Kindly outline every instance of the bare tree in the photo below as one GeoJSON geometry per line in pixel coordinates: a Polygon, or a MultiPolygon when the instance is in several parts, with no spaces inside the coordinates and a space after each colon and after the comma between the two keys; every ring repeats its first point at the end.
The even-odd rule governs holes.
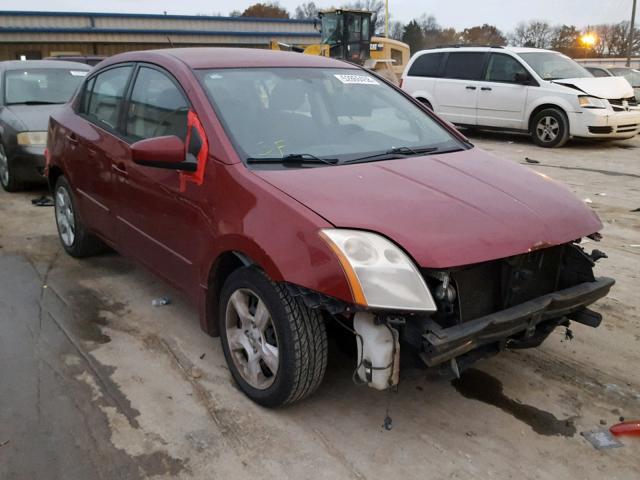
{"type": "Polygon", "coordinates": [[[385,17],[385,4],[383,0],[356,0],[343,5],[343,8],[358,10],[364,10],[373,12],[372,19],[372,23],[375,27],[375,32],[380,33],[384,31],[385,17]]]}
{"type": "Polygon", "coordinates": [[[389,30],[389,37],[396,40],[402,40],[403,35],[404,31],[404,25],[402,22],[394,20],[395,21],[390,21],[389,30]]]}
{"type": "Polygon", "coordinates": [[[524,22],[519,23],[510,37],[511,43],[517,46],[521,46],[539,48],[549,48],[551,44],[551,40],[553,36],[553,29],[550,24],[542,20],[532,20],[526,23],[524,22]]]}
{"type": "Polygon", "coordinates": [[[313,1],[309,1],[302,4],[296,7],[294,17],[297,19],[314,19],[318,17],[319,9],[313,1]]]}

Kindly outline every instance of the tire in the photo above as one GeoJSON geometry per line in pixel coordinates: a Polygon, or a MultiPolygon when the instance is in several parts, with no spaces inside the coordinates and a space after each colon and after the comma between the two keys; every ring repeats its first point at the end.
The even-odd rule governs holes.
{"type": "Polygon", "coordinates": [[[542,147],[549,148],[555,148],[563,146],[569,140],[569,124],[568,119],[563,111],[555,108],[547,108],[537,113],[531,120],[530,133],[535,144],[542,147]]]}
{"type": "Polygon", "coordinates": [[[71,256],[77,258],[83,258],[95,255],[105,250],[105,245],[96,237],[90,233],[82,222],[75,207],[76,203],[71,189],[67,180],[64,176],[60,176],[56,181],[54,189],[54,207],[56,223],[59,238],[65,251],[71,256]]]}
{"type": "Polygon", "coordinates": [[[427,100],[422,98],[418,98],[419,101],[426,107],[433,112],[433,108],[431,103],[427,100]]]}
{"type": "Polygon", "coordinates": [[[3,145],[0,142],[0,184],[6,192],[16,192],[22,189],[22,184],[14,172],[11,163],[11,159],[7,155],[3,145]]]}
{"type": "Polygon", "coordinates": [[[277,407],[300,401],[315,391],[323,379],[327,363],[327,336],[324,322],[319,311],[307,308],[300,298],[292,297],[283,285],[273,282],[257,267],[243,267],[233,272],[224,283],[220,296],[219,325],[222,344],[225,357],[233,378],[240,388],[251,400],[265,407],[277,407]]]}

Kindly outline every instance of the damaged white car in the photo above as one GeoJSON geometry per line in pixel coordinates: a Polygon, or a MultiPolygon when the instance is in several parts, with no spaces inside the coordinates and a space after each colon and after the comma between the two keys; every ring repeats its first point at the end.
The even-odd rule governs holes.
{"type": "Polygon", "coordinates": [[[401,87],[442,117],[457,125],[469,128],[494,129],[529,133],[536,144],[545,147],[561,147],[570,138],[629,139],[640,132],[640,110],[632,87],[625,78],[617,77],[597,78],[575,61],[560,53],[544,49],[505,47],[451,47],[426,50],[415,53],[403,75],[401,87]]]}

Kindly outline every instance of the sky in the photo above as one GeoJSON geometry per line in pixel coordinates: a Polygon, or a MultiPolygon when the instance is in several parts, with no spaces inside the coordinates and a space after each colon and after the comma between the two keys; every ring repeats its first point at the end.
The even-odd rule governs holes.
{"type": "MultiPolygon", "coordinates": [[[[632,0],[418,0],[389,0],[389,8],[392,18],[405,23],[425,13],[434,15],[440,25],[460,29],[471,26],[486,23],[492,24],[507,32],[512,30],[519,21],[535,19],[544,19],[553,24],[571,24],[581,27],[602,23],[611,23],[630,19],[632,0]]],[[[72,11],[91,12],[156,13],[161,14],[165,11],[169,14],[227,14],[232,10],[242,10],[259,0],[179,0],[111,0],[107,2],[92,0],[25,0],[16,3],[3,0],[0,3],[0,10],[72,11]]],[[[316,0],[315,2],[321,9],[349,2],[338,0],[316,0]]],[[[303,0],[280,0],[280,5],[286,8],[292,13],[303,0]]],[[[636,17],[636,25],[640,20],[640,10],[636,17]]]]}

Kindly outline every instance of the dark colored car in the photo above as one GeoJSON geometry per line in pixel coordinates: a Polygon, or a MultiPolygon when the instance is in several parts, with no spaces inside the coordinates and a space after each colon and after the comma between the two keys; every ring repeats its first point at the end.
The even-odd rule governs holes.
{"type": "Polygon", "coordinates": [[[49,129],[47,174],[54,194],[58,230],[65,250],[75,258],[95,254],[104,243],[133,258],[189,296],[198,306],[203,330],[220,337],[230,371],[242,390],[260,405],[277,406],[300,400],[319,387],[327,365],[327,322],[335,322],[354,333],[359,352],[355,367],[361,381],[381,390],[398,382],[400,349],[428,367],[438,366],[457,374],[475,360],[503,349],[538,346],[557,326],[568,326],[571,320],[596,328],[602,317],[585,307],[608,293],[614,280],[594,277],[593,267],[601,252],[587,253],[579,241],[586,236],[596,240],[602,225],[595,213],[563,186],[523,166],[496,158],[473,147],[465,137],[397,88],[364,69],[342,61],[287,52],[223,49],[174,49],[120,54],[108,59],[89,75],[73,101],[52,116],[49,129]]]}
{"type": "Polygon", "coordinates": [[[38,60],[0,62],[0,183],[5,190],[12,192],[20,189],[24,182],[43,182],[44,152],[49,116],[69,100],[86,75],[89,69],[86,65],[69,62],[57,62],[38,60]]]}
{"type": "Polygon", "coordinates": [[[76,55],[78,56],[70,55],[62,55],[60,56],[54,56],[45,58],[48,60],[65,61],[69,61],[87,64],[90,66],[94,66],[98,64],[107,57],[98,55],[76,55]]]}

